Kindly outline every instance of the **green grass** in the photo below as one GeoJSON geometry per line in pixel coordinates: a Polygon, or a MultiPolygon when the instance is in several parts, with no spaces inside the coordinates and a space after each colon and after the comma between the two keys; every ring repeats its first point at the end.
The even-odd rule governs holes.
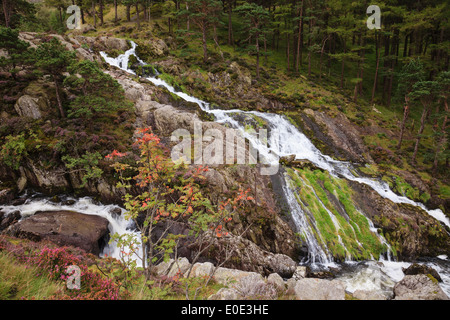
{"type": "Polygon", "coordinates": [[[17,262],[16,260],[6,253],[0,251],[0,300],[18,300],[22,298],[40,300],[48,298],[56,294],[63,289],[63,285],[50,280],[44,275],[40,275],[37,268],[28,266],[17,262]]]}

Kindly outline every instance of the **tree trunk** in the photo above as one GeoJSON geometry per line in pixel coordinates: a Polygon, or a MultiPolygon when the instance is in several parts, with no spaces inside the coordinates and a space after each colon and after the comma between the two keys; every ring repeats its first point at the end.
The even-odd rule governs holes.
{"type": "Polygon", "coordinates": [[[53,74],[53,79],[55,84],[55,88],[57,101],[59,111],[62,118],[65,118],[65,114],[62,105],[62,103],[59,90],[59,83],[56,76],[54,75],[53,74]]]}
{"type": "Polygon", "coordinates": [[[219,44],[217,34],[217,28],[215,24],[214,23],[213,30],[213,39],[219,51],[219,53],[221,56],[222,60],[224,60],[224,56],[219,44]]]}
{"type": "Polygon", "coordinates": [[[443,120],[442,126],[441,129],[441,135],[440,140],[436,148],[432,171],[434,177],[437,173],[438,161],[438,156],[442,148],[445,144],[447,140],[446,133],[447,119],[448,119],[447,115],[449,110],[448,109],[448,104],[446,99],[444,99],[445,110],[446,114],[443,120]]]}
{"type": "Polygon", "coordinates": [[[233,39],[232,22],[232,1],[230,0],[228,0],[228,5],[229,3],[228,10],[228,45],[232,46],[234,42],[233,39]]]}
{"type": "Polygon", "coordinates": [[[260,72],[259,67],[260,69],[259,62],[259,58],[260,54],[259,49],[259,34],[257,34],[256,37],[256,70],[256,79],[259,80],[260,78],[260,72]]]}
{"type": "Polygon", "coordinates": [[[100,24],[103,25],[104,23],[104,18],[103,11],[104,7],[103,0],[99,0],[99,10],[100,20],[100,24]]]}
{"type": "Polygon", "coordinates": [[[10,26],[10,21],[11,7],[10,0],[2,0],[3,7],[3,11],[5,19],[5,24],[8,29],[10,26]]]}
{"type": "Polygon", "coordinates": [[[83,7],[82,9],[80,6],[81,20],[82,24],[85,24],[85,20],[83,7]]]}
{"type": "Polygon", "coordinates": [[[397,146],[398,151],[401,147],[402,142],[405,128],[406,121],[408,117],[409,113],[409,99],[406,95],[405,98],[405,102],[403,118],[401,125],[401,128],[399,140],[397,146]]]}
{"type": "Polygon", "coordinates": [[[135,5],[136,11],[136,16],[137,20],[136,21],[138,29],[140,30],[141,27],[140,26],[139,8],[139,4],[137,1],[135,5]]]}
{"type": "Polygon", "coordinates": [[[290,34],[287,34],[287,70],[289,73],[290,69],[290,34]]]}
{"type": "Polygon", "coordinates": [[[151,20],[151,8],[152,4],[151,0],[148,0],[148,8],[147,21],[150,22],[151,20]]]}
{"type": "Polygon", "coordinates": [[[322,77],[322,65],[323,55],[326,43],[330,36],[328,35],[327,35],[322,44],[321,52],[320,54],[319,71],[319,81],[321,81],[322,77]]]}
{"type": "Polygon", "coordinates": [[[295,68],[297,72],[299,72],[300,60],[300,56],[302,48],[302,41],[303,43],[302,35],[303,15],[303,0],[301,0],[301,6],[299,10],[300,11],[299,16],[298,34],[297,39],[297,48],[296,59],[295,68]]]}
{"type": "Polygon", "coordinates": [[[95,0],[93,1],[92,2],[92,7],[94,22],[94,28],[98,27],[97,26],[97,19],[95,6],[96,4],[95,0]]]}
{"type": "Polygon", "coordinates": [[[358,90],[359,96],[360,94],[362,97],[363,92],[363,80],[364,68],[365,52],[365,48],[366,42],[365,31],[364,34],[361,35],[361,39],[360,43],[362,46],[361,56],[360,73],[359,78],[360,76],[361,80],[359,83],[358,90]]]}
{"type": "Polygon", "coordinates": [[[421,125],[419,129],[418,135],[417,137],[413,155],[412,159],[412,163],[415,164],[419,145],[424,128],[428,112],[428,108],[427,104],[424,104],[424,107],[421,118],[421,125]]]}
{"type": "Polygon", "coordinates": [[[60,22],[62,26],[64,24],[63,20],[62,11],[62,7],[59,7],[59,12],[60,22]]]}
{"type": "MultiPolygon", "coordinates": [[[[342,59],[341,68],[341,74],[340,89],[343,90],[344,86],[344,76],[345,62],[345,58],[343,55],[342,59]]],[[[346,53],[346,49],[345,38],[344,39],[344,54],[346,53]]]]}
{"type": "Polygon", "coordinates": [[[114,21],[117,23],[118,19],[118,6],[117,1],[119,0],[114,0],[115,17],[114,21]]]}
{"type": "MultiPolygon", "coordinates": [[[[187,16],[187,19],[186,26],[188,32],[190,29],[190,18],[191,17],[187,16]]],[[[185,3],[186,9],[188,11],[189,11],[189,7],[188,2],[185,3]]]]}
{"type": "Polygon", "coordinates": [[[403,57],[404,59],[407,55],[408,51],[407,52],[408,46],[409,34],[407,34],[405,35],[404,46],[403,53],[403,57]]]}
{"type": "Polygon", "coordinates": [[[131,6],[132,5],[128,4],[126,6],[126,13],[127,21],[130,22],[131,20],[131,6]]]}
{"type": "Polygon", "coordinates": [[[373,106],[374,100],[374,98],[376,90],[378,75],[380,55],[379,44],[379,36],[377,35],[377,31],[375,28],[375,45],[376,51],[376,68],[375,72],[374,81],[372,89],[371,103],[373,106]]]}
{"type": "Polygon", "coordinates": [[[207,50],[206,33],[206,22],[203,22],[202,27],[202,36],[203,54],[203,60],[206,64],[208,56],[207,55],[207,50]]]}

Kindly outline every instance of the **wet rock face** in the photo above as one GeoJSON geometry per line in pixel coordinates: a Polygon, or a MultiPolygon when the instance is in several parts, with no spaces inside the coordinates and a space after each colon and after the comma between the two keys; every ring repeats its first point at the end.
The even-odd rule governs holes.
{"type": "Polygon", "coordinates": [[[375,191],[368,186],[353,182],[349,182],[355,193],[354,199],[356,204],[373,222],[375,227],[381,229],[392,248],[396,251],[398,259],[402,260],[411,261],[419,257],[431,256],[435,256],[448,253],[450,249],[450,238],[447,227],[438,221],[422,209],[408,204],[397,204],[381,196],[375,191]]]}
{"type": "Polygon", "coordinates": [[[402,268],[403,273],[406,275],[410,275],[425,274],[425,275],[429,274],[439,282],[443,282],[440,276],[436,270],[428,266],[420,264],[415,263],[406,268],[402,268]]]}
{"type": "Polygon", "coordinates": [[[9,235],[34,241],[48,240],[60,246],[71,246],[78,247],[92,254],[99,255],[102,249],[107,242],[109,234],[108,224],[110,223],[105,218],[93,215],[89,215],[71,211],[47,211],[45,212],[38,212],[33,216],[26,218],[10,227],[7,231],[9,235]]]}

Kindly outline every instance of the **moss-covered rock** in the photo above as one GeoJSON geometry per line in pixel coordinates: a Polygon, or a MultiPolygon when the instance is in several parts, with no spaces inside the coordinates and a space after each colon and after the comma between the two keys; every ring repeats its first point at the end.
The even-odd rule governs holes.
{"type": "Polygon", "coordinates": [[[355,205],[353,198],[353,192],[345,180],[339,179],[332,176],[327,172],[307,168],[297,169],[288,168],[287,172],[293,184],[298,191],[297,196],[299,203],[307,214],[311,226],[316,234],[316,238],[325,251],[329,251],[336,260],[342,260],[349,258],[356,260],[369,259],[373,257],[377,258],[382,254],[387,251],[387,247],[382,243],[378,234],[372,230],[369,221],[355,205]]]}

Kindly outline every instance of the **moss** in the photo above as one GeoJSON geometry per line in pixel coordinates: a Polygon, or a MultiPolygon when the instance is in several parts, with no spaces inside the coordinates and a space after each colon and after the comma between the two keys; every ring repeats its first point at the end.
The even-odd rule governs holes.
{"type": "Polygon", "coordinates": [[[312,213],[315,221],[311,224],[316,226],[325,245],[336,259],[340,260],[346,258],[347,253],[354,259],[367,259],[372,256],[378,259],[380,254],[386,250],[386,247],[382,244],[377,235],[371,231],[368,219],[355,208],[352,196],[352,192],[345,180],[340,179],[333,177],[328,173],[320,170],[300,169],[293,169],[289,168],[287,171],[294,184],[300,188],[298,195],[299,202],[305,209],[312,213]],[[339,213],[334,204],[332,197],[335,197],[348,216],[348,221],[339,213]]]}
{"type": "Polygon", "coordinates": [[[434,284],[438,284],[438,280],[435,278],[430,274],[426,274],[426,275],[434,284]]]}

